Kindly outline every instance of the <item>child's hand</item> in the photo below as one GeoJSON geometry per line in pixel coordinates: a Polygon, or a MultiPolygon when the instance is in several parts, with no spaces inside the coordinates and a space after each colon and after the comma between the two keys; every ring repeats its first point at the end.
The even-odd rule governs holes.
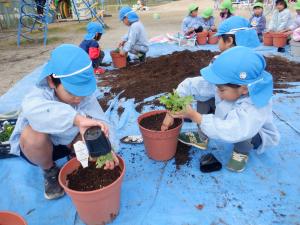
{"type": "Polygon", "coordinates": [[[215,26],[211,26],[211,31],[216,31],[216,27],[215,26]]]}
{"type": "Polygon", "coordinates": [[[167,113],[164,119],[163,123],[161,127],[161,131],[165,131],[169,129],[169,127],[173,125],[174,123],[174,118],[168,113],[167,113]]]}
{"type": "Polygon", "coordinates": [[[94,126],[99,126],[106,136],[108,137],[109,133],[109,130],[108,126],[104,123],[100,121],[89,118],[86,117],[78,114],[75,118],[74,121],[74,125],[75,125],[79,128],[80,132],[81,135],[83,136],[86,130],[91,127],[94,126]]]}
{"type": "Polygon", "coordinates": [[[122,50],[121,49],[119,53],[121,56],[125,56],[126,54],[127,53],[122,50]]]}
{"type": "Polygon", "coordinates": [[[105,170],[110,169],[110,170],[114,169],[114,167],[119,165],[119,160],[114,152],[113,151],[111,152],[113,157],[113,161],[106,161],[104,168],[105,170]]]}
{"type": "Polygon", "coordinates": [[[123,41],[121,42],[120,42],[118,46],[119,48],[123,47],[126,42],[127,41],[123,41]]]}
{"type": "Polygon", "coordinates": [[[202,117],[200,113],[199,113],[195,110],[189,105],[188,105],[185,110],[184,110],[180,112],[173,113],[170,115],[174,118],[186,118],[190,119],[195,122],[199,124],[201,123],[202,119],[202,117]]]}

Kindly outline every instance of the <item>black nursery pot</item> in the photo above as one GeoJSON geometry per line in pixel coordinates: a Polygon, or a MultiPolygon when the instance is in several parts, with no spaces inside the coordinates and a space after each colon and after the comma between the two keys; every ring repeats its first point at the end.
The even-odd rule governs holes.
{"type": "Polygon", "coordinates": [[[98,157],[102,155],[105,155],[111,151],[111,143],[102,131],[100,127],[95,126],[95,127],[88,128],[84,134],[84,137],[86,145],[88,149],[89,153],[91,157],[98,157]]]}

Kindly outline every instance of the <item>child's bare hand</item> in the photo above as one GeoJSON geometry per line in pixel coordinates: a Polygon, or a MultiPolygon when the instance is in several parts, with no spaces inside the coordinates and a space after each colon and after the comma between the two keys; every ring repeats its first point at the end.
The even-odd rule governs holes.
{"type": "Polygon", "coordinates": [[[119,160],[114,152],[112,150],[113,161],[106,161],[104,168],[106,170],[108,169],[113,170],[115,167],[116,166],[120,165],[119,164],[119,160]]]}
{"type": "Polygon", "coordinates": [[[163,123],[161,127],[161,131],[165,131],[169,129],[169,127],[173,125],[174,123],[174,118],[168,113],[167,113],[164,119],[163,123]]]}
{"type": "Polygon", "coordinates": [[[109,134],[109,130],[108,126],[104,123],[100,121],[89,118],[86,117],[78,114],[75,118],[74,121],[74,125],[76,125],[79,129],[81,135],[83,136],[86,130],[91,127],[94,126],[99,126],[103,132],[108,138],[109,134]]]}
{"type": "Polygon", "coordinates": [[[125,56],[127,54],[122,50],[121,49],[119,53],[121,56],[125,56]]]}
{"type": "Polygon", "coordinates": [[[127,41],[123,41],[121,42],[120,42],[118,46],[119,48],[123,47],[126,42],[127,41]]]}
{"type": "Polygon", "coordinates": [[[195,110],[189,105],[188,105],[185,110],[179,112],[173,113],[170,115],[174,118],[186,118],[190,119],[195,122],[197,123],[201,123],[202,117],[200,113],[199,113],[195,110]]]}

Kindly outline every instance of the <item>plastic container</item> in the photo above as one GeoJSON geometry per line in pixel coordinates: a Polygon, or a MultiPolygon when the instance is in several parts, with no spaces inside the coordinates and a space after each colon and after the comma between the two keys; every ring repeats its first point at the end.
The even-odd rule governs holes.
{"type": "Polygon", "coordinates": [[[74,158],[65,164],[60,171],[59,176],[59,183],[64,189],[67,194],[72,200],[75,206],[80,217],[86,225],[94,225],[105,224],[110,222],[118,215],[120,206],[120,202],[121,186],[125,172],[125,164],[122,158],[118,156],[119,161],[119,165],[122,171],[120,177],[116,181],[109,185],[105,187],[98,190],[82,192],[73,190],[67,187],[67,175],[71,173],[75,170],[80,166],[80,162],[75,158],[74,158]]]}
{"type": "Polygon", "coordinates": [[[19,215],[16,213],[8,211],[0,211],[0,224],[3,225],[27,225],[26,221],[19,215]]]}
{"type": "Polygon", "coordinates": [[[208,31],[205,31],[197,33],[196,39],[199,46],[200,45],[205,45],[207,43],[208,35],[208,31]]]}
{"type": "Polygon", "coordinates": [[[275,33],[275,32],[272,34],[273,38],[273,44],[274,46],[279,48],[280,47],[284,47],[286,45],[287,41],[287,35],[284,33],[275,33]]]}
{"type": "Polygon", "coordinates": [[[105,155],[111,151],[111,144],[109,140],[102,131],[100,127],[95,126],[90,128],[85,131],[84,136],[85,142],[89,152],[89,155],[92,157],[98,157],[102,155],[105,155]]]}
{"type": "Polygon", "coordinates": [[[177,139],[183,123],[180,124],[180,125],[173,129],[165,131],[158,131],[150,130],[145,128],[140,125],[141,120],[148,117],[156,114],[160,114],[164,112],[168,112],[165,110],[156,110],[158,111],[153,111],[143,114],[138,117],[138,120],[139,128],[143,137],[144,143],[146,150],[147,155],[152,159],[159,161],[165,161],[170,159],[173,158],[176,152],[178,140],[177,139]]]}
{"type": "Polygon", "coordinates": [[[273,37],[271,32],[265,32],[267,33],[263,33],[263,44],[266,46],[272,46],[273,44],[273,37]]]}
{"type": "Polygon", "coordinates": [[[290,41],[291,51],[291,55],[293,56],[300,57],[300,42],[296,42],[292,40],[290,41]]]}
{"type": "Polygon", "coordinates": [[[110,54],[111,54],[112,60],[114,67],[118,68],[122,68],[126,67],[127,63],[126,56],[123,56],[118,53],[119,52],[111,51],[110,54]]]}

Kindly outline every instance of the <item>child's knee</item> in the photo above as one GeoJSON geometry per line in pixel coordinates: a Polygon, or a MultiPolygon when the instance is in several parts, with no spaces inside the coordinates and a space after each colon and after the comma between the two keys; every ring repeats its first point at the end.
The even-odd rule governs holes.
{"type": "Polygon", "coordinates": [[[20,145],[22,149],[22,150],[27,149],[34,149],[39,147],[43,147],[49,143],[49,138],[47,134],[42,133],[35,131],[28,125],[23,130],[21,134],[20,141],[20,145]]]}

